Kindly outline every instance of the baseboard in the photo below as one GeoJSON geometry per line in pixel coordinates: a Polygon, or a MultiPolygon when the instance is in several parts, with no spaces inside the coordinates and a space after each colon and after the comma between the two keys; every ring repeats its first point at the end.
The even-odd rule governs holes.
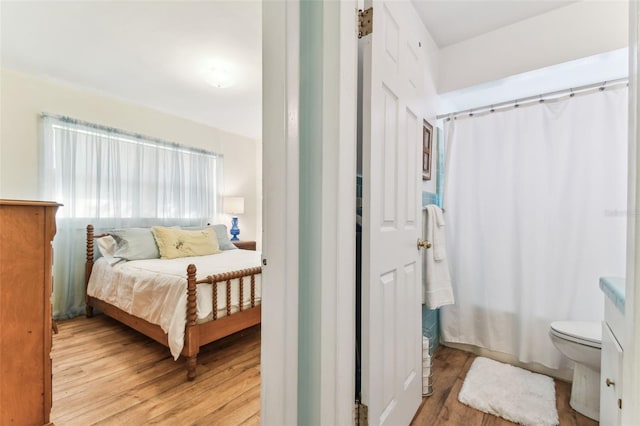
{"type": "Polygon", "coordinates": [[[519,361],[512,355],[490,350],[473,345],[449,342],[441,341],[440,343],[445,346],[461,350],[492,359],[501,362],[506,363],[538,373],[542,374],[567,382],[571,383],[573,376],[573,369],[552,369],[537,363],[524,363],[519,361]]]}

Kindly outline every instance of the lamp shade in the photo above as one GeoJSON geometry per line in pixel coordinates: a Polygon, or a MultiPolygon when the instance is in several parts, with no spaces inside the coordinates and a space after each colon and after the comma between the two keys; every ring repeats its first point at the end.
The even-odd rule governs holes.
{"type": "Polygon", "coordinates": [[[229,214],[235,215],[244,213],[244,197],[224,197],[223,204],[223,209],[224,213],[229,214]]]}

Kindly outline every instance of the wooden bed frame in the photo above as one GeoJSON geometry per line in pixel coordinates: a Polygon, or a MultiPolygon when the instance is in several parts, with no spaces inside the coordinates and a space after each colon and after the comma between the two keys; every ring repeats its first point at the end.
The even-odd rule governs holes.
{"type": "MultiPolygon", "coordinates": [[[[261,323],[261,305],[255,303],[255,276],[261,274],[261,267],[257,267],[209,276],[200,280],[196,279],[196,267],[193,263],[187,267],[187,318],[184,339],[184,346],[180,356],[186,357],[187,375],[187,380],[194,380],[196,376],[196,362],[199,349],[202,346],[257,324],[261,323]],[[202,323],[197,323],[196,303],[196,291],[197,285],[202,283],[213,284],[213,320],[202,323]],[[231,279],[240,279],[239,298],[243,300],[243,290],[242,281],[244,277],[250,277],[251,289],[251,308],[244,308],[239,302],[239,312],[231,314],[231,279]],[[218,282],[226,282],[227,316],[217,319],[217,286],[218,282]]],[[[168,347],[168,337],[159,325],[153,324],[141,318],[132,315],[102,300],[89,296],[86,292],[94,261],[94,239],[109,235],[105,234],[94,235],[94,229],[93,225],[87,225],[85,281],[86,317],[92,317],[94,308],[168,347]]]]}

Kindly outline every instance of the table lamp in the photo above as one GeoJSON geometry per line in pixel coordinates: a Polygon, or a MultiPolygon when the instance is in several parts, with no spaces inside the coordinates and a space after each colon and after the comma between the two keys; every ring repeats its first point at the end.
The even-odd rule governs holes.
{"type": "Polygon", "coordinates": [[[230,233],[232,236],[231,241],[239,241],[238,235],[240,234],[240,230],[238,226],[238,219],[237,215],[244,213],[244,197],[224,197],[223,204],[223,209],[224,213],[232,215],[232,225],[230,229],[230,233]]]}

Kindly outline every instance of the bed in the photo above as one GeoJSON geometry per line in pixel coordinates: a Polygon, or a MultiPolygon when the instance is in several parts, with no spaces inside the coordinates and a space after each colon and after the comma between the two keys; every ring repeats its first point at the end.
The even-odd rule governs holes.
{"type": "Polygon", "coordinates": [[[94,259],[96,251],[95,242],[102,238],[111,237],[112,233],[94,234],[94,227],[88,224],[86,238],[86,315],[91,317],[96,309],[168,347],[175,360],[180,356],[186,358],[187,380],[195,380],[197,356],[201,346],[260,323],[261,316],[260,293],[261,277],[260,256],[258,252],[238,249],[222,251],[217,254],[166,259],[155,258],[126,260],[104,256],[94,259]]]}

